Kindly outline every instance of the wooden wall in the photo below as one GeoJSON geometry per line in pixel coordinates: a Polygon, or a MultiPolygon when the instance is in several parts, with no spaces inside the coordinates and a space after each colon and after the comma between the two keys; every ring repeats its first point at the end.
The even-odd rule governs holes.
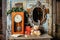
{"type": "Polygon", "coordinates": [[[57,31],[56,34],[57,38],[60,39],[60,1],[58,0],[57,1],[57,20],[56,31],[57,31]]]}
{"type": "Polygon", "coordinates": [[[2,0],[2,23],[3,35],[3,40],[6,40],[6,31],[7,23],[6,25],[7,20],[6,17],[7,19],[6,14],[6,0],[2,0]]]}

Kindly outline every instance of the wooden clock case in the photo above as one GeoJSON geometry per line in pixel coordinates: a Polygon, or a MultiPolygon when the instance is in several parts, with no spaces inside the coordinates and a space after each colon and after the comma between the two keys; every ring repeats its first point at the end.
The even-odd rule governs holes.
{"type": "Polygon", "coordinates": [[[24,12],[12,12],[12,34],[24,34],[24,12]],[[14,24],[14,20],[14,19],[16,15],[20,15],[22,17],[22,21],[19,23],[14,24]],[[14,29],[15,31],[14,27],[16,26],[13,25],[16,25],[17,27],[17,25],[21,27],[21,31],[16,31],[15,33],[14,29]]]}

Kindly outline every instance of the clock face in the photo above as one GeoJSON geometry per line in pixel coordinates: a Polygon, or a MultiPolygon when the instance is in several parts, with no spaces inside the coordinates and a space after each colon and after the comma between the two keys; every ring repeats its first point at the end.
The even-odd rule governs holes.
{"type": "Polygon", "coordinates": [[[20,15],[16,15],[14,21],[18,23],[22,21],[22,16],[20,15]]]}

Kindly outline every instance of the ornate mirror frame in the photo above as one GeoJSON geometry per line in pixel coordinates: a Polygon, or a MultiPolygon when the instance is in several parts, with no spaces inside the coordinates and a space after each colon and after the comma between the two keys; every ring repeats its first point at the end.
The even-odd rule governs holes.
{"type": "MultiPolygon", "coordinates": [[[[35,10],[35,8],[37,8],[41,10],[43,16],[42,16],[43,18],[41,19],[41,22],[43,18],[45,18],[46,15],[46,13],[44,13],[45,10],[44,9],[45,8],[45,4],[43,8],[43,6],[39,0],[35,5],[32,5],[31,10],[30,10],[30,14],[31,14],[30,16],[31,16],[32,19],[33,19],[32,21],[33,21],[33,23],[35,23],[38,24],[38,22],[35,22],[33,16],[34,13],[33,12],[35,10]],[[40,2],[39,4],[38,2],[40,2]],[[45,14],[45,15],[44,14],[45,14]]],[[[35,13],[38,14],[38,13],[35,13]]],[[[40,26],[40,23],[39,23],[40,26]]],[[[38,18],[40,20],[39,18],[38,18]]],[[[39,21],[40,22],[40,21],[39,21]]]]}

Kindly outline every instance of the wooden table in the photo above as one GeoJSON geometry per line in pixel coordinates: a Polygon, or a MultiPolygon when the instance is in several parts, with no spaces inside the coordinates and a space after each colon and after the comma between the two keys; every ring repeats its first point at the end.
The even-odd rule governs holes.
{"type": "Polygon", "coordinates": [[[34,36],[26,37],[9,37],[9,40],[51,40],[52,37],[47,34],[44,34],[40,36],[36,36],[32,37],[34,36]]]}

